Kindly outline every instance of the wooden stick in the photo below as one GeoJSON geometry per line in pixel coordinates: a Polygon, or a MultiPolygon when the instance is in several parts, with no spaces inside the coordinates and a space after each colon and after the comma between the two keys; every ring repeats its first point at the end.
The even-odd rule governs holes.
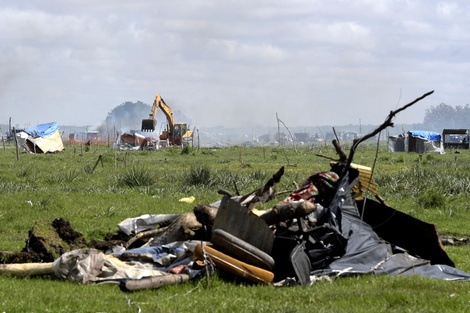
{"type": "Polygon", "coordinates": [[[53,262],[49,263],[24,263],[4,264],[0,264],[0,274],[7,274],[15,276],[26,276],[47,275],[55,274],[52,266],[53,262]]]}
{"type": "Polygon", "coordinates": [[[19,154],[18,141],[16,133],[16,129],[14,128],[13,127],[13,132],[15,144],[16,152],[16,157],[18,161],[19,159],[19,154]]]}
{"type": "Polygon", "coordinates": [[[280,222],[286,220],[298,217],[302,217],[306,216],[311,213],[317,208],[316,204],[308,201],[302,201],[304,202],[295,203],[279,204],[275,206],[270,210],[260,216],[268,225],[272,225],[280,222]]]}
{"type": "Polygon", "coordinates": [[[163,227],[156,229],[154,229],[146,231],[140,232],[136,235],[130,239],[128,241],[125,245],[125,248],[129,248],[132,244],[139,240],[150,238],[158,235],[162,233],[166,230],[168,226],[164,227],[163,227]]]}
{"type": "Polygon", "coordinates": [[[214,223],[218,210],[218,208],[205,205],[197,205],[193,210],[194,213],[198,222],[205,226],[207,226],[212,227],[214,223]]]}
{"type": "Polygon", "coordinates": [[[101,161],[102,167],[103,165],[102,158],[102,154],[101,156],[100,154],[92,170],[92,172],[94,172],[96,168],[100,161],[101,161]]]}

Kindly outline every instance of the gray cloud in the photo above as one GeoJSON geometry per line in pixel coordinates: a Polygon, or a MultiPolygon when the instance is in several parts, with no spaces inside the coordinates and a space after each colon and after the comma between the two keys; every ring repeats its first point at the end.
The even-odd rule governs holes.
{"type": "Polygon", "coordinates": [[[56,120],[61,125],[99,125],[112,109],[126,101],[152,103],[155,94],[160,92],[170,106],[191,118],[198,127],[221,125],[274,125],[276,112],[288,125],[310,126],[331,124],[380,123],[391,109],[408,102],[428,91],[435,90],[433,95],[397,116],[397,123],[422,122],[426,109],[442,102],[451,105],[469,104],[466,76],[470,69],[467,53],[470,44],[470,5],[465,2],[433,1],[311,1],[303,0],[281,1],[177,1],[67,1],[43,0],[5,5],[0,0],[0,32],[2,46],[0,99],[3,123],[10,117],[20,126],[56,120]]]}

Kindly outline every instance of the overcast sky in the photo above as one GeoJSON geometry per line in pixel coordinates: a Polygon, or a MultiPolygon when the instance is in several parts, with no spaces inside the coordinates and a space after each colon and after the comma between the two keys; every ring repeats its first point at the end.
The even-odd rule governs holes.
{"type": "Polygon", "coordinates": [[[435,93],[398,115],[394,123],[421,123],[427,108],[443,103],[453,106],[470,104],[470,1],[342,0],[317,1],[313,0],[252,1],[240,0],[159,1],[153,0],[50,0],[10,1],[0,0],[0,37],[1,41],[0,78],[0,123],[7,123],[11,116],[13,124],[22,127],[55,121],[62,125],[99,125],[111,110],[126,101],[151,103],[158,92],[174,111],[181,110],[197,127],[224,126],[276,125],[276,114],[287,126],[301,126],[361,124],[380,124],[391,111],[434,89],[435,93]]]}

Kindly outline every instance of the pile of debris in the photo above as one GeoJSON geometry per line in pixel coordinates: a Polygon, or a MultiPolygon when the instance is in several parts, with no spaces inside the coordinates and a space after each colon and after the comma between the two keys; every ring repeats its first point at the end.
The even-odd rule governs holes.
{"type": "Polygon", "coordinates": [[[160,140],[155,138],[151,136],[146,136],[134,131],[129,132],[125,132],[119,135],[114,145],[118,150],[149,150],[153,151],[158,149],[160,140]]]}
{"type": "Polygon", "coordinates": [[[122,290],[131,291],[179,283],[218,271],[248,282],[258,284],[291,285],[295,284],[310,285],[324,277],[337,277],[354,274],[422,275],[446,280],[470,280],[470,275],[455,268],[442,246],[435,227],[396,210],[381,202],[363,197],[360,180],[364,180],[364,168],[352,164],[344,174],[343,167],[334,162],[330,171],[314,173],[288,196],[268,210],[257,210],[256,205],[276,199],[275,187],[285,171],[283,167],[263,186],[241,197],[222,190],[223,199],[209,205],[195,205],[193,212],[181,214],[149,214],[127,219],[118,224],[119,232],[107,235],[103,241],[86,242],[81,234],[73,230],[70,224],[62,219],[38,223],[30,230],[26,247],[19,253],[0,253],[0,257],[5,264],[0,265],[0,272],[16,275],[52,275],[82,283],[118,283],[122,290]]]}

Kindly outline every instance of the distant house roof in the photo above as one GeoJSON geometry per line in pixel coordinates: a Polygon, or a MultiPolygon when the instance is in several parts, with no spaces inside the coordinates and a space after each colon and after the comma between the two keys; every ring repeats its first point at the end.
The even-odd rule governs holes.
{"type": "Polygon", "coordinates": [[[468,134],[469,130],[467,129],[444,129],[443,132],[444,135],[449,134],[468,134]]]}

